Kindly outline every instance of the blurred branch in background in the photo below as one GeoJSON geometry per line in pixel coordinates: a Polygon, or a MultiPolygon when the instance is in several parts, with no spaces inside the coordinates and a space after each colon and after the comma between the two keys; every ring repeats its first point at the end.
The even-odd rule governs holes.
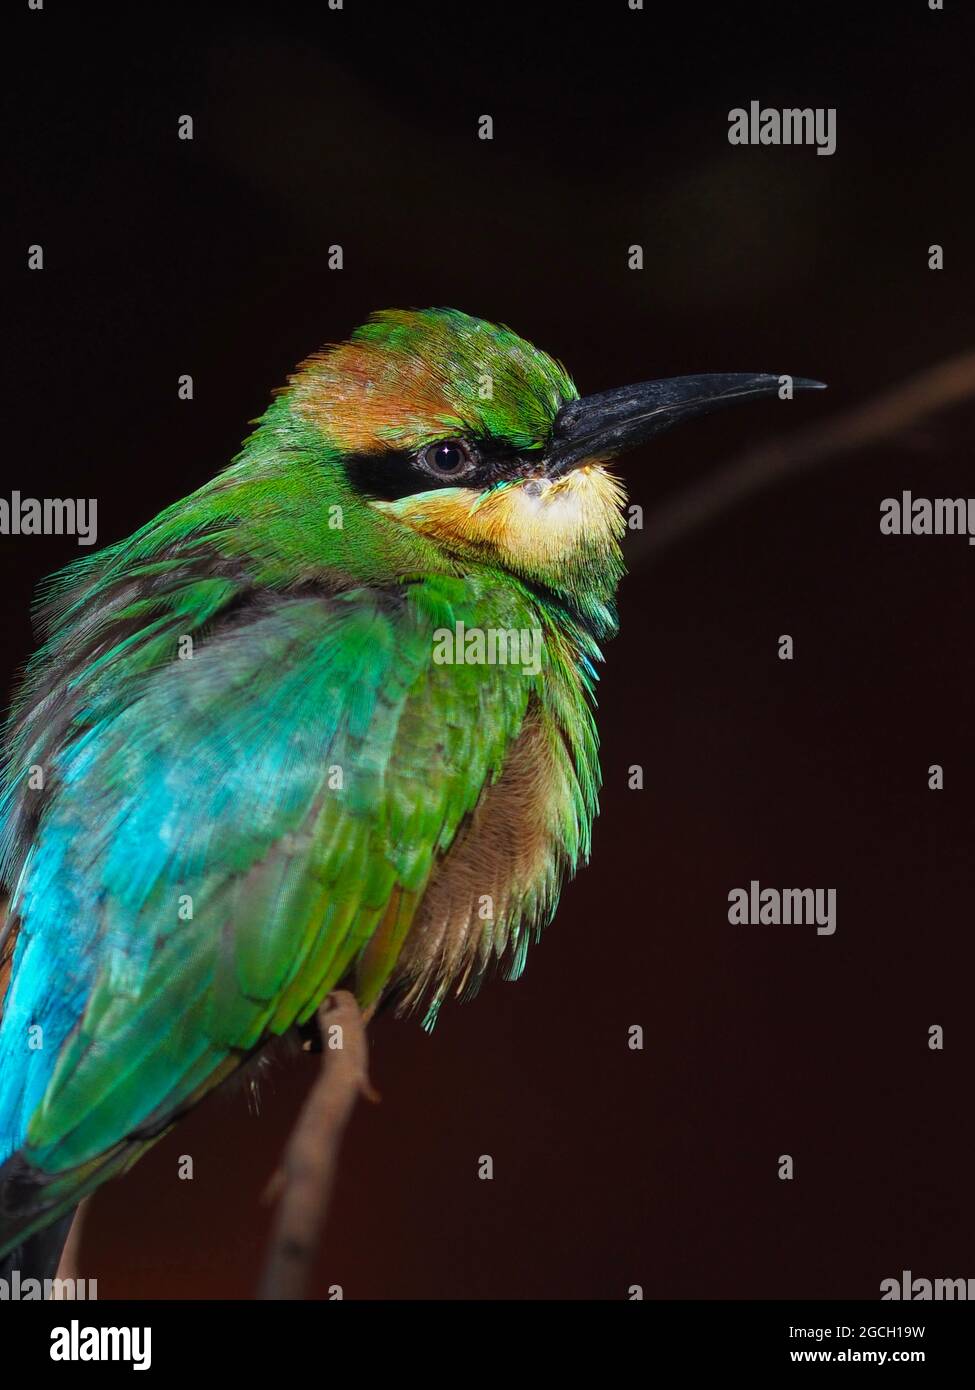
{"type": "Polygon", "coordinates": [[[282,1165],[270,1182],[268,1196],[280,1199],[258,1297],[265,1300],[301,1299],[307,1297],[332,1189],[342,1137],[359,1095],[378,1101],[368,1077],[367,1014],[362,1014],[352,993],[339,990],[327,996],[316,1017],[323,1047],[320,1073],[302,1108],[286,1149],[282,1165]]]}
{"type": "Polygon", "coordinates": [[[952,358],[921,372],[879,396],[832,419],[774,439],[737,455],[672,501],[662,503],[644,529],[634,539],[629,557],[631,568],[654,560],[670,547],[755,494],[789,477],[802,473],[846,453],[887,441],[938,413],[975,398],[975,351],[952,358]]]}

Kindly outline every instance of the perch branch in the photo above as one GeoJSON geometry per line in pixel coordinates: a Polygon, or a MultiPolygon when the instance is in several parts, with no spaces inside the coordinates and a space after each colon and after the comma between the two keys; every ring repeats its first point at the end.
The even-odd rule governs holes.
{"type": "Polygon", "coordinates": [[[361,1013],[352,993],[336,991],[326,999],[316,1015],[323,1047],[320,1073],[304,1104],[285,1151],[282,1164],[269,1185],[268,1196],[279,1199],[271,1239],[258,1296],[265,1300],[299,1299],[306,1296],[332,1189],[342,1137],[359,1094],[378,1099],[368,1080],[367,1016],[361,1013]],[[341,1047],[330,1047],[331,1030],[341,1026],[341,1047]]]}
{"type": "MultiPolygon", "coordinates": [[[[63,1281],[71,1280],[76,1281],[80,1278],[80,1254],[85,1220],[90,1199],[85,1197],[79,1205],[75,1212],[56,1272],[56,1279],[63,1281]]],[[[54,1298],[62,1297],[61,1293],[55,1289],[54,1298]]]]}
{"type": "Polygon", "coordinates": [[[671,501],[661,504],[631,556],[634,566],[652,559],[699,527],[706,525],[741,501],[789,475],[798,474],[845,453],[881,443],[937,413],[975,397],[975,353],[965,353],[927,369],[868,401],[827,421],[769,441],[736,456],[671,501]]]}

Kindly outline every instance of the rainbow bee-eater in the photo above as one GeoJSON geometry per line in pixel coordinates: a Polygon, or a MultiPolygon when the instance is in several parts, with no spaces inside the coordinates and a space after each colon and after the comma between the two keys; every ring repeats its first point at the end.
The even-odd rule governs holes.
{"type": "Polygon", "coordinates": [[[365,1011],[388,997],[432,1022],[446,994],[472,994],[494,960],[516,978],[530,942],[553,914],[563,880],[588,856],[600,778],[592,700],[601,643],[615,631],[614,595],[623,570],[624,488],[605,466],[621,451],[717,404],[779,392],[780,378],[762,373],[679,377],[581,397],[561,365],[507,329],[447,309],[379,313],[343,343],[309,357],[273,401],[231,466],[128,538],[74,564],[48,584],[38,608],[44,643],[30,662],[7,723],[1,865],[10,900],[0,956],[0,1256],[50,1271],[72,1210],[87,1193],[128,1166],[184,1112],[277,1036],[308,1022],[329,992],[346,982],[365,1011]]]}

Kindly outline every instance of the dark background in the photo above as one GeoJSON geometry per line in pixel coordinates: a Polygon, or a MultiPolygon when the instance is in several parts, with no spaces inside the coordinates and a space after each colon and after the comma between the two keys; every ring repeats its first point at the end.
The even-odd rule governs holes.
{"type": "MultiPolygon", "coordinates": [[[[507,323],[565,361],[583,392],[659,375],[712,370],[782,370],[826,379],[829,395],[754,405],[669,435],[626,462],[626,479],[648,515],[744,446],[828,417],[972,345],[971,27],[962,4],[721,4],[432,5],[256,6],[70,7],[21,14],[8,87],[16,162],[8,236],[15,308],[6,336],[5,492],[98,497],[99,542],[116,540],[223,466],[293,364],[379,307],[448,304],[507,323]],[[727,112],[754,99],[770,106],[837,106],[837,154],[729,146],[727,112]],[[30,242],[45,246],[44,273],[22,271],[30,242]],[[177,401],[177,376],[193,373],[195,401],[177,401]],[[328,272],[326,248],[342,243],[346,269],[328,272]],[[493,143],[475,138],[480,113],[495,117],[493,143]],[[927,269],[930,243],[945,245],[946,270],[927,269]],[[626,269],[630,243],[645,246],[643,273],[626,269]],[[175,138],[182,113],[195,117],[193,143],[175,138]]],[[[319,1277],[357,1298],[622,1298],[634,1282],[651,1298],[877,1297],[885,1276],[975,1277],[972,1202],[972,550],[962,538],[881,537],[878,504],[887,495],[968,496],[973,410],[964,406],[755,497],[659,556],[635,555],[600,693],[606,786],[591,866],[573,883],[521,983],[490,982],[474,1005],[446,1007],[434,1035],[384,1016],[370,1030],[379,1107],[360,1106],[347,1139],[319,1277]],[[839,929],[730,927],[726,895],[755,877],[764,885],[836,887],[839,929]],[[927,790],[927,767],[945,765],[945,790],[927,790]],[[794,635],[795,661],[777,660],[779,634],[794,635]],[[476,1180],[481,1153],[494,1155],[495,1181],[476,1180]],[[644,765],[645,790],[626,789],[630,764],[644,765]],[[945,1051],[927,1049],[929,1025],[945,1027],[945,1051]],[[781,1153],[794,1155],[795,1181],[777,1179],[781,1153]],[[646,1030],[642,1053],[626,1048],[633,1023],[646,1030]]],[[[242,1091],[217,1094],[92,1207],[80,1264],[104,1296],[250,1296],[256,1284],[270,1214],[259,1198],[318,1062],[306,1055],[275,1068],[255,1119],[242,1091]],[[176,1180],[178,1155],[194,1155],[195,1181],[176,1180]]],[[[1,538],[4,655],[12,673],[30,650],[29,598],[37,579],[79,554],[72,538],[1,538]]]]}

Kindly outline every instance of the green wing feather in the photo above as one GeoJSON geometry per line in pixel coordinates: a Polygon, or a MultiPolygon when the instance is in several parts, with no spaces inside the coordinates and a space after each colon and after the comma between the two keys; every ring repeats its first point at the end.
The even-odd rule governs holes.
{"type": "Polygon", "coordinates": [[[60,859],[64,891],[89,907],[96,966],[86,1009],[64,1046],[42,1101],[31,1118],[23,1157],[48,1173],[84,1165],[128,1135],[154,1132],[263,1039],[307,1018],[370,941],[392,903],[397,909],[385,952],[371,953],[365,1003],[385,984],[432,866],[500,767],[525,714],[532,683],[510,669],[484,699],[485,667],[433,664],[431,623],[415,604],[361,589],[331,598],[293,600],[205,645],[194,658],[159,669],[136,701],[67,750],[58,771],[62,786],[38,837],[42,860],[47,836],[69,846],[60,859]]]}

